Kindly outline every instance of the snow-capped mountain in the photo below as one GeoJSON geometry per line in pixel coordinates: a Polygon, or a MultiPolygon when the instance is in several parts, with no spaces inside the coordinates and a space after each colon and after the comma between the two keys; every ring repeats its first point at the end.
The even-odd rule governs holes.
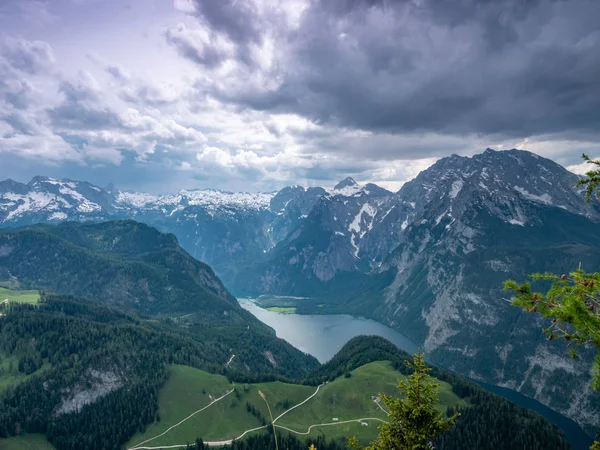
{"type": "Polygon", "coordinates": [[[151,224],[162,230],[176,234],[182,246],[197,258],[210,264],[226,282],[245,264],[260,258],[280,241],[307,216],[315,203],[326,191],[320,188],[286,188],[278,192],[263,193],[229,192],[209,189],[201,190],[182,190],[178,193],[159,196],[141,192],[122,192],[104,189],[86,182],[36,177],[26,184],[8,180],[0,182],[0,226],[16,227],[43,222],[102,220],[130,218],[151,224]]]}
{"type": "Polygon", "coordinates": [[[452,218],[452,208],[458,215],[476,197],[481,207],[487,209],[489,213],[513,225],[525,226],[529,220],[525,210],[530,203],[560,208],[575,213],[591,217],[597,214],[595,210],[585,203],[580,191],[573,189],[578,177],[552,161],[529,152],[514,150],[500,152],[488,149],[484,153],[468,158],[455,155],[442,159],[403,187],[398,194],[405,203],[413,203],[417,206],[408,210],[407,220],[422,215],[426,209],[447,208],[444,215],[435,217],[436,224],[444,218],[452,218]]]}
{"type": "Polygon", "coordinates": [[[305,220],[268,254],[265,261],[244,272],[236,281],[237,286],[255,293],[275,293],[311,297],[322,312],[345,312],[371,317],[401,330],[424,348],[434,361],[474,378],[515,389],[537,399],[590,428],[600,419],[591,405],[599,399],[590,389],[590,360],[572,361],[562,347],[547,345],[544,336],[525,314],[509,305],[501,288],[503,281],[509,278],[524,280],[530,272],[546,270],[561,273],[571,270],[581,263],[592,270],[600,266],[600,237],[597,232],[600,216],[597,206],[585,204],[583,192],[574,187],[579,178],[554,162],[528,152],[514,150],[499,152],[488,150],[471,158],[452,156],[442,159],[408,183],[395,195],[355,185],[349,180],[322,197],[305,220]]]}
{"type": "Polygon", "coordinates": [[[130,210],[142,212],[155,211],[171,215],[190,206],[198,206],[204,208],[208,214],[214,215],[219,214],[228,214],[232,210],[255,211],[269,209],[271,201],[276,193],[251,193],[239,192],[235,193],[224,191],[207,189],[205,190],[182,190],[174,195],[157,196],[145,193],[133,192],[119,192],[116,196],[115,201],[119,208],[126,210],[130,210]]]}
{"type": "Polygon", "coordinates": [[[86,182],[80,182],[69,180],[57,180],[45,177],[36,177],[26,184],[19,183],[12,180],[7,180],[0,182],[0,223],[8,225],[21,225],[49,221],[100,219],[107,217],[115,211],[113,199],[109,193],[98,187],[86,182]]]}

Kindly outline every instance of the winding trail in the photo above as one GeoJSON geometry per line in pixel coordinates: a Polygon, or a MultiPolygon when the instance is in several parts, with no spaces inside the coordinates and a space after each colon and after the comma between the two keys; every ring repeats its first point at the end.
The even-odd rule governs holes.
{"type": "Polygon", "coordinates": [[[237,355],[233,354],[232,355],[229,360],[226,364],[225,367],[228,367],[232,361],[235,357],[237,355]]]}
{"type": "MultiPolygon", "coordinates": [[[[363,421],[378,421],[383,423],[387,423],[386,421],[379,418],[362,418],[358,419],[354,419],[345,421],[328,423],[314,424],[310,426],[306,432],[297,431],[280,425],[274,425],[278,428],[300,435],[308,435],[313,428],[325,426],[332,426],[350,423],[359,423],[363,421]]],[[[233,439],[220,441],[204,441],[204,444],[211,446],[222,446],[231,444],[235,440],[239,440],[248,433],[268,427],[267,425],[245,431],[243,434],[233,439]]],[[[137,450],[155,450],[177,448],[185,447],[186,444],[179,444],[179,445],[144,447],[133,447],[137,450]]]]}
{"type": "MultiPolygon", "coordinates": [[[[308,435],[312,429],[317,427],[332,426],[365,421],[378,421],[386,424],[385,420],[378,418],[365,418],[355,419],[338,422],[316,424],[310,425],[306,432],[297,431],[280,425],[275,424],[276,421],[293,410],[303,405],[317,395],[321,387],[327,383],[322,383],[317,388],[314,393],[298,404],[285,411],[273,420],[275,427],[300,435],[308,435]]],[[[210,404],[199,410],[193,413],[178,423],[172,426],[161,434],[140,443],[127,450],[155,450],[179,448],[185,447],[186,444],[182,444],[165,446],[143,446],[143,445],[164,435],[174,428],[178,426],[195,415],[211,406],[233,392],[233,388],[220,398],[213,400],[210,404]]],[[[241,439],[247,434],[268,427],[269,424],[262,426],[247,430],[237,437],[228,440],[216,441],[204,441],[205,445],[217,447],[231,444],[233,441],[241,439]]],[[[375,401],[379,407],[387,414],[387,412],[375,401]]],[[[235,355],[233,355],[229,361],[230,363],[235,355]]]]}
{"type": "Polygon", "coordinates": [[[173,429],[185,422],[195,415],[205,410],[217,402],[234,392],[234,389],[232,389],[222,396],[214,400],[206,406],[194,412],[176,424],[172,426],[162,433],[152,438],[150,438],[130,448],[129,450],[139,449],[160,448],[175,448],[178,446],[158,447],[140,447],[144,444],[163,436],[173,429]]]}
{"type": "Polygon", "coordinates": [[[389,412],[387,411],[381,406],[380,401],[381,400],[374,400],[374,401],[381,410],[387,415],[389,415],[389,412]]]}
{"type": "Polygon", "coordinates": [[[319,385],[314,393],[302,402],[297,405],[296,405],[285,411],[277,417],[272,421],[274,423],[283,416],[296,408],[300,407],[311,399],[318,393],[320,388],[327,383],[323,383],[319,385]]]}
{"type": "Polygon", "coordinates": [[[279,425],[274,425],[277,427],[296,434],[303,435],[308,435],[312,429],[316,427],[327,426],[331,426],[349,423],[360,422],[369,420],[382,422],[383,424],[388,422],[384,420],[379,418],[361,418],[359,419],[355,419],[344,421],[327,423],[315,424],[310,426],[306,432],[302,432],[298,431],[279,425]]]}

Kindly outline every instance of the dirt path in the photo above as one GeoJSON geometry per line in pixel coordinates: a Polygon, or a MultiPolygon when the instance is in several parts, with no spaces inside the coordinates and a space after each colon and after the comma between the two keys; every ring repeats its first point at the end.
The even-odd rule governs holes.
{"type": "Polygon", "coordinates": [[[310,426],[306,432],[302,432],[298,431],[279,425],[274,425],[277,427],[296,434],[303,435],[308,435],[312,429],[316,427],[341,425],[342,424],[358,422],[358,423],[369,420],[374,421],[378,421],[383,423],[387,423],[386,421],[378,418],[361,418],[359,419],[354,419],[345,421],[341,421],[328,423],[315,424],[310,426]]]}
{"type": "MultiPolygon", "coordinates": [[[[312,429],[316,427],[331,426],[364,421],[378,421],[384,423],[387,421],[378,418],[361,418],[338,422],[315,424],[311,425],[306,432],[297,431],[280,425],[275,424],[276,421],[293,410],[303,405],[317,395],[320,389],[326,382],[317,387],[314,393],[298,404],[285,411],[274,419],[273,423],[278,428],[300,435],[308,435],[312,429]]],[[[185,447],[186,444],[163,446],[141,446],[164,435],[171,430],[187,420],[196,414],[206,409],[218,401],[219,401],[234,391],[233,389],[221,397],[213,401],[205,407],[193,413],[189,416],[178,423],[172,426],[160,435],[142,442],[127,450],[154,450],[169,449],[185,447]]],[[[204,441],[206,445],[217,447],[231,444],[235,440],[241,439],[247,434],[267,427],[270,425],[266,425],[247,430],[237,437],[228,440],[214,441],[204,441]]],[[[228,363],[229,364],[235,355],[232,355],[228,363]]],[[[375,403],[385,412],[378,402],[375,403]]]]}
{"type": "Polygon", "coordinates": [[[374,401],[381,410],[387,415],[389,415],[389,412],[387,411],[381,406],[379,398],[378,400],[374,400],[374,401]]]}
{"type": "MultiPolygon", "coordinates": [[[[359,418],[361,419],[356,419],[338,422],[315,424],[311,425],[306,432],[301,432],[279,425],[274,425],[278,428],[300,435],[308,435],[313,428],[325,426],[332,426],[350,423],[359,423],[365,421],[378,421],[384,423],[387,421],[377,418],[359,418]]],[[[206,445],[218,447],[231,444],[235,440],[239,440],[248,433],[265,428],[270,425],[266,425],[245,431],[243,434],[234,439],[219,441],[203,441],[206,445]]],[[[135,447],[135,450],[155,450],[177,448],[185,447],[186,444],[180,444],[180,445],[145,447],[135,447]]]]}
{"type": "MultiPolygon", "coordinates": [[[[216,402],[233,392],[233,389],[223,396],[215,400],[205,407],[193,413],[189,416],[171,427],[161,434],[140,443],[128,449],[129,450],[154,450],[176,448],[184,447],[186,444],[167,446],[156,446],[152,447],[148,446],[141,446],[164,435],[171,430],[187,420],[196,414],[206,409],[216,402]]],[[[263,426],[247,430],[239,436],[230,440],[214,441],[205,441],[205,444],[212,446],[222,446],[230,444],[235,440],[238,440],[242,438],[247,434],[254,431],[257,431],[268,426],[267,424],[263,426]]],[[[311,399],[318,393],[320,389],[325,383],[323,383],[317,387],[316,391],[306,399],[304,401],[285,411],[272,421],[273,423],[294,409],[304,404],[311,399]]],[[[232,356],[227,364],[229,364],[235,355],[232,356]]]]}
{"type": "Polygon", "coordinates": [[[321,383],[323,384],[319,385],[314,393],[302,402],[298,404],[287,410],[274,419],[273,422],[274,423],[283,416],[285,415],[296,408],[300,407],[314,397],[318,392],[321,387],[327,383],[321,383]]]}

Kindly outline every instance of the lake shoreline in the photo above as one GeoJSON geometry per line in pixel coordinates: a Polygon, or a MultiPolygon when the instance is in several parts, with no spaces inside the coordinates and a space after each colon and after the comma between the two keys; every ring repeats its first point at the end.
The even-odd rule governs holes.
{"type": "MultiPolygon", "coordinates": [[[[330,359],[353,337],[360,335],[377,335],[389,340],[400,349],[408,353],[415,353],[419,346],[400,332],[372,319],[346,314],[303,314],[299,313],[270,311],[261,306],[254,298],[240,298],[238,303],[262,322],[274,329],[278,337],[283,339],[298,349],[315,357],[322,364],[330,359]]],[[[593,440],[577,423],[537,401],[515,391],[476,380],[471,380],[493,393],[501,396],[515,403],[538,413],[563,430],[574,450],[588,450],[593,440]]],[[[274,305],[270,307],[291,308],[291,306],[274,305]]],[[[443,366],[437,365],[441,368],[447,370],[443,366]]]]}

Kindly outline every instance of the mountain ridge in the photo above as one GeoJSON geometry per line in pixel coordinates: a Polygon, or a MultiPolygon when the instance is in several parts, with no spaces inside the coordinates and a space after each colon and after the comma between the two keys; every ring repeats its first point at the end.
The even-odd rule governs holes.
{"type": "MultiPolygon", "coordinates": [[[[470,157],[454,155],[441,159],[394,193],[372,185],[360,185],[344,179],[337,189],[289,187],[253,203],[250,198],[239,208],[222,204],[210,210],[207,205],[174,203],[167,209],[116,209],[109,217],[134,218],[175,234],[182,246],[197,258],[207,262],[234,293],[247,295],[268,294],[292,295],[313,298],[297,306],[300,313],[350,313],[370,317],[400,330],[431,353],[434,362],[476,379],[516,389],[579,421],[590,431],[600,417],[587,412],[582,398],[595,402],[597,396],[586,389],[590,364],[585,357],[577,363],[567,358],[559,346],[547,346],[534,331],[544,325],[528,328],[522,312],[510,307],[502,297],[501,282],[508,278],[524,279],[528,273],[542,269],[562,273],[582,262],[586,268],[600,265],[596,232],[600,217],[600,207],[587,204],[582,191],[573,187],[580,178],[551,160],[522,150],[487,151],[470,157]],[[556,383],[568,374],[579,380],[571,385],[556,383]],[[543,361],[554,361],[545,367],[543,361]]],[[[38,186],[66,192],[64,201],[79,205],[70,185],[58,185],[37,180],[38,186]]],[[[9,198],[0,191],[0,220],[5,227],[9,198]]],[[[46,221],[52,211],[45,215],[26,215],[24,222],[46,221]]],[[[88,213],[76,212],[74,216],[102,220],[94,210],[88,213]]],[[[23,205],[11,203],[13,210],[23,205]]],[[[57,200],[51,206],[65,203],[57,200]]]]}

